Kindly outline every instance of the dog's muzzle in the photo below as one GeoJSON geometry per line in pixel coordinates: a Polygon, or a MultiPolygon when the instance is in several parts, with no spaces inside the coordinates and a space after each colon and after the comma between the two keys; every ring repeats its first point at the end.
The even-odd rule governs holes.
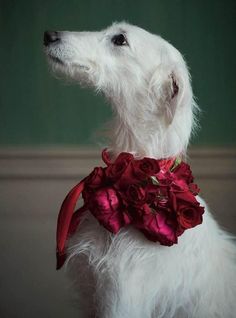
{"type": "Polygon", "coordinates": [[[56,31],[45,31],[44,34],[44,45],[47,46],[48,46],[53,43],[61,41],[60,40],[60,33],[56,31]]]}

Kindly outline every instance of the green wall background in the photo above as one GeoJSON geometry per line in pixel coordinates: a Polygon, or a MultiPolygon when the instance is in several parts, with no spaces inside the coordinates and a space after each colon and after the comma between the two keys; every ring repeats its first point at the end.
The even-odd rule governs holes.
{"type": "Polygon", "coordinates": [[[49,72],[42,49],[43,30],[98,30],[105,27],[115,21],[125,20],[159,34],[169,41],[180,50],[187,60],[192,75],[193,87],[198,103],[203,111],[200,120],[202,128],[192,143],[203,145],[236,145],[235,121],[236,115],[235,95],[236,89],[236,63],[235,52],[236,0],[221,1],[165,0],[144,1],[116,0],[111,1],[105,0],[95,1],[87,0],[0,0],[0,73],[0,144],[13,146],[64,145],[86,144],[95,142],[94,134],[111,115],[109,107],[101,96],[97,96],[89,90],[83,89],[76,85],[70,86],[54,79],[49,72]]]}

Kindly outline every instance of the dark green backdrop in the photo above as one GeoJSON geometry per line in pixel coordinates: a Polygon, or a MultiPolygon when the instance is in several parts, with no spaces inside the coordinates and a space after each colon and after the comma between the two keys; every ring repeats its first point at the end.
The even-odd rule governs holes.
{"type": "Polygon", "coordinates": [[[25,145],[54,144],[59,145],[86,144],[95,141],[91,137],[94,133],[110,116],[110,110],[101,96],[96,96],[88,90],[84,90],[75,85],[69,86],[58,81],[50,75],[42,50],[43,30],[93,30],[103,28],[115,21],[125,20],[159,34],[168,40],[184,54],[190,68],[192,76],[194,93],[202,110],[201,121],[202,128],[195,140],[195,144],[220,145],[236,145],[235,130],[236,107],[235,102],[236,80],[235,34],[236,8],[236,1],[157,0],[148,1],[142,0],[131,1],[127,0],[94,0],[0,0],[0,72],[0,144],[5,145],[25,145]]]}

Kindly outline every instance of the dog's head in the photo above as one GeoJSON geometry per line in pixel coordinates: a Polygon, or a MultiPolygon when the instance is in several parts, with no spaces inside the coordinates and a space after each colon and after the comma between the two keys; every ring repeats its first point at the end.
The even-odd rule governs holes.
{"type": "Polygon", "coordinates": [[[186,147],[190,134],[193,121],[193,109],[194,105],[188,71],[182,55],[170,44],[159,36],[150,33],[138,27],[125,23],[115,23],[110,27],[99,32],[44,32],[44,48],[53,70],[85,85],[94,86],[98,91],[102,91],[111,101],[119,115],[130,125],[138,125],[138,121],[142,122],[151,131],[158,130],[165,134],[170,126],[178,127],[182,148],[186,147]],[[179,132],[184,129],[184,135],[179,132]],[[131,118],[135,119],[133,123],[131,118]]]}

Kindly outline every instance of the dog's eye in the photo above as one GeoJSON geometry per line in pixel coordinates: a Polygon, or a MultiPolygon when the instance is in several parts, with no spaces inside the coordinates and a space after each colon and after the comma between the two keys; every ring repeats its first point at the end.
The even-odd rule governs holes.
{"type": "Polygon", "coordinates": [[[128,43],[126,37],[125,38],[124,34],[119,34],[114,36],[113,36],[111,40],[114,44],[115,45],[120,46],[127,45],[128,43]]]}

